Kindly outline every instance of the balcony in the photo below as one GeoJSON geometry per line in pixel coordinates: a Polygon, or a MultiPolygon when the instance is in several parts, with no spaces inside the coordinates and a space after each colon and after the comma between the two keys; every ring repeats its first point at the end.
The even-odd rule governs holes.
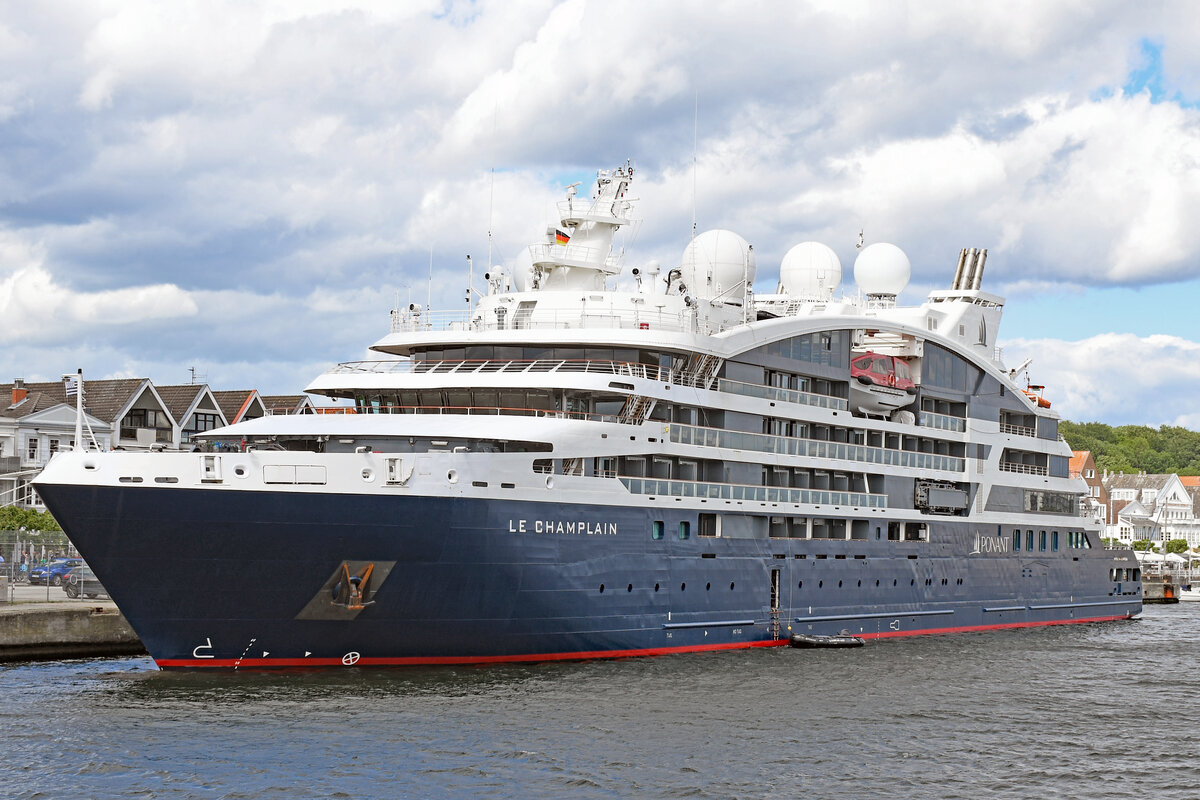
{"type": "Polygon", "coordinates": [[[887,495],[856,492],[748,485],[707,483],[631,477],[620,477],[621,481],[631,493],[646,495],[800,504],[810,504],[878,508],[887,508],[887,495]]]}

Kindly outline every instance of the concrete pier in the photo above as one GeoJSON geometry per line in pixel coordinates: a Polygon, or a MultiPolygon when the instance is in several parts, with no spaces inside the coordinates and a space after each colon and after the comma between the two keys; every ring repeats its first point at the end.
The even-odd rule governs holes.
{"type": "Polygon", "coordinates": [[[92,600],[83,602],[16,603],[0,605],[0,661],[10,661],[139,654],[146,652],[140,641],[116,606],[108,600],[92,600]]]}

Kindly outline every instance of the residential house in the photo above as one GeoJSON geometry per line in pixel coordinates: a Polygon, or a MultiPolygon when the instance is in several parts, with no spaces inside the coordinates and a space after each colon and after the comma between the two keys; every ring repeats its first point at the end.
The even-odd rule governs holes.
{"type": "MultiPolygon", "coordinates": [[[[63,384],[26,384],[20,378],[9,385],[0,385],[0,506],[15,504],[42,510],[40,499],[29,482],[59,450],[74,446],[77,412],[74,398],[68,401],[63,384]]],[[[85,411],[85,442],[93,435],[99,447],[106,449],[111,445],[112,424],[85,411]]]]}
{"type": "Polygon", "coordinates": [[[267,410],[261,397],[256,390],[229,390],[217,391],[212,393],[227,423],[231,425],[240,422],[266,416],[267,410]]]}
{"type": "Polygon", "coordinates": [[[1108,524],[1108,535],[1128,543],[1140,539],[1161,542],[1177,539],[1186,540],[1190,548],[1200,546],[1200,517],[1197,513],[1196,500],[1183,484],[1178,476],[1173,474],[1131,474],[1117,473],[1108,475],[1103,479],[1110,496],[1107,518],[1113,521],[1108,524]]]}
{"type": "Polygon", "coordinates": [[[309,395],[262,395],[261,399],[268,415],[315,413],[315,407],[309,395]]]}
{"type": "Polygon", "coordinates": [[[186,446],[196,434],[230,424],[214,394],[206,384],[184,384],[180,385],[157,386],[158,395],[162,398],[175,422],[173,445],[177,448],[186,446]]]}
{"type": "Polygon", "coordinates": [[[1068,465],[1069,477],[1082,479],[1088,485],[1088,496],[1086,500],[1086,506],[1092,519],[1107,525],[1109,521],[1107,517],[1110,503],[1107,489],[1104,485],[1102,477],[1097,470],[1095,461],[1091,451],[1074,451],[1068,465]]]}

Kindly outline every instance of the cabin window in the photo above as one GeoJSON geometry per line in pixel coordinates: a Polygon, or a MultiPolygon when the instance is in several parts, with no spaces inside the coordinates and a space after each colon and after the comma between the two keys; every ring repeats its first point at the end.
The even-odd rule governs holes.
{"type": "Polygon", "coordinates": [[[1055,530],[1051,532],[1051,550],[1056,553],[1059,549],[1059,532],[1055,530]]]}
{"type": "Polygon", "coordinates": [[[698,520],[698,536],[715,537],[720,535],[719,524],[719,519],[717,515],[712,513],[700,513],[698,520]]]}
{"type": "Polygon", "coordinates": [[[680,521],[679,525],[678,534],[680,540],[686,540],[690,538],[690,522],[685,520],[686,521],[680,521]]]}
{"type": "Polygon", "coordinates": [[[1012,537],[1013,543],[1013,550],[1017,552],[1021,551],[1021,532],[1019,529],[1013,531],[1012,537]]]}
{"type": "Polygon", "coordinates": [[[1044,552],[1047,548],[1047,532],[1041,529],[1039,537],[1039,550],[1044,552]]]}
{"type": "Polygon", "coordinates": [[[1034,548],[1034,532],[1031,530],[1026,530],[1026,550],[1032,552],[1034,548]]]}
{"type": "Polygon", "coordinates": [[[665,526],[663,521],[659,520],[652,521],[652,539],[657,540],[663,539],[665,526]]]}

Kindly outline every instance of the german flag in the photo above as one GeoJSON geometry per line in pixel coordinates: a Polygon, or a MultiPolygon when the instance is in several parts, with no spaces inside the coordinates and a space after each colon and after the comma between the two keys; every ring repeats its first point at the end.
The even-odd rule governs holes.
{"type": "Polygon", "coordinates": [[[561,229],[556,229],[555,233],[556,237],[556,244],[560,245],[564,245],[568,244],[570,237],[568,233],[561,229]]]}

